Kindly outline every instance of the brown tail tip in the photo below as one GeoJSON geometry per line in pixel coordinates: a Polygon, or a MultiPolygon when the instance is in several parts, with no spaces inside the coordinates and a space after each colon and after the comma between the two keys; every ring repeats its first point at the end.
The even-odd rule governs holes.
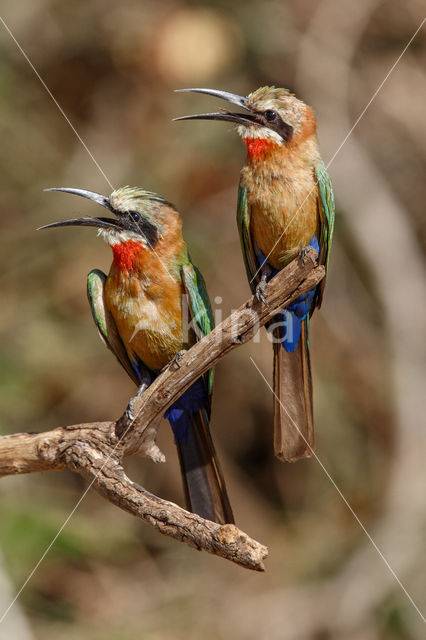
{"type": "Polygon", "coordinates": [[[302,324],[301,337],[294,352],[287,352],[283,344],[279,342],[274,343],[274,448],[276,457],[282,461],[294,462],[302,458],[308,458],[312,456],[315,445],[311,370],[307,334],[307,324],[305,320],[302,324]]]}

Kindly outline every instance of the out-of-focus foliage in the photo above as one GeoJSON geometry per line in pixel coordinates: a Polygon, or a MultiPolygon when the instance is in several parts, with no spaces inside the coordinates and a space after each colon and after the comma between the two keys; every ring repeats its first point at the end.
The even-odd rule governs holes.
{"type": "MultiPolygon", "coordinates": [[[[86,301],[85,277],[94,266],[108,271],[109,249],[88,229],[36,232],[38,226],[76,214],[96,214],[92,205],[61,194],[43,193],[45,186],[73,186],[109,193],[112,185],[136,184],[160,193],[179,207],[193,260],[203,270],[214,306],[225,316],[249,295],[235,224],[237,182],[245,151],[231,126],[215,123],[172,123],[174,116],[215,109],[213,98],[172,93],[173,88],[208,85],[244,94],[265,83],[288,87],[319,110],[319,137],[327,162],[422,20],[421,2],[312,0],[178,1],[27,1],[10,5],[2,16],[102,169],[102,175],[2,25],[0,29],[1,241],[0,264],[0,386],[1,432],[40,430],[62,424],[118,417],[134,387],[97,338],[86,301]],[[339,116],[348,118],[340,139],[333,137],[339,116]],[[342,72],[339,78],[327,74],[333,64],[342,72]],[[318,54],[330,45],[328,63],[318,54]],[[340,98],[347,91],[344,115],[340,98]]],[[[266,575],[253,574],[162,537],[90,491],[20,596],[19,602],[35,638],[58,640],[281,638],[342,638],[399,640],[420,637],[421,620],[316,460],[286,466],[273,458],[271,393],[249,360],[250,354],[270,379],[273,353],[264,331],[259,340],[232,353],[217,367],[213,427],[239,526],[271,548],[266,575]]],[[[400,387],[395,368],[395,334],[387,330],[394,311],[401,319],[401,332],[415,307],[407,285],[407,299],[395,299],[390,314],[368,240],[375,231],[354,235],[351,186],[359,193],[367,188],[358,171],[366,166],[347,141],[330,168],[337,199],[336,236],[323,309],[314,315],[311,340],[319,459],[380,547],[419,606],[424,593],[425,554],[420,542],[424,516],[416,507],[426,469],[413,461],[405,487],[396,486],[395,475],[411,423],[408,415],[398,415],[400,387]],[[388,510],[394,498],[406,507],[403,531],[395,540],[388,510]]],[[[371,182],[393,199],[412,244],[411,257],[419,256],[425,244],[425,41],[420,32],[352,134],[372,168],[371,182]]],[[[0,537],[7,569],[16,591],[29,574],[84,491],[85,483],[68,472],[3,479],[0,484],[0,537]]],[[[158,495],[183,503],[177,462],[169,426],[163,425],[159,439],[168,464],[156,466],[140,459],[128,460],[128,473],[158,495]]],[[[375,238],[379,252],[392,239],[391,217],[375,238]]],[[[417,373],[409,366],[403,375],[408,390],[418,386],[417,373]]],[[[365,202],[375,203],[376,188],[364,192],[365,202]]],[[[0,592],[1,614],[11,597],[0,592]]],[[[385,287],[392,297],[393,280],[385,287]]]]}

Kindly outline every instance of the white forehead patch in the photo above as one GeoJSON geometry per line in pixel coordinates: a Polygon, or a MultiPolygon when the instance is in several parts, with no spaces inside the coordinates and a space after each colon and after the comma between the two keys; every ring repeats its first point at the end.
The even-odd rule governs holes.
{"type": "Polygon", "coordinates": [[[281,146],[283,144],[283,140],[281,136],[277,133],[269,128],[253,125],[254,126],[239,125],[237,129],[239,134],[243,139],[247,138],[254,139],[252,138],[266,139],[270,140],[281,146]]]}
{"type": "Polygon", "coordinates": [[[263,99],[260,101],[258,101],[256,105],[252,105],[257,109],[262,111],[271,110],[277,111],[277,101],[274,97],[270,99],[263,99]]]}
{"type": "Polygon", "coordinates": [[[135,209],[135,199],[132,193],[129,193],[129,188],[123,189],[118,189],[113,192],[110,196],[110,203],[112,207],[116,210],[120,212],[127,212],[135,209]]]}
{"type": "Polygon", "coordinates": [[[102,238],[105,242],[111,246],[123,243],[129,241],[137,242],[143,246],[147,248],[147,243],[144,237],[134,232],[126,230],[120,231],[113,229],[106,229],[100,228],[98,231],[98,236],[102,238]]]}

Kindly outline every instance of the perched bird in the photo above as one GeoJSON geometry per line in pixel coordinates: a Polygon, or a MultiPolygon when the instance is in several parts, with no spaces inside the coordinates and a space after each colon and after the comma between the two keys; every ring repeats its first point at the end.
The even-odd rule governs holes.
{"type": "MultiPolygon", "coordinates": [[[[237,105],[242,109],[242,113],[225,111],[187,116],[175,120],[194,119],[221,120],[237,124],[239,133],[247,147],[247,161],[241,172],[238,199],[237,220],[246,270],[252,291],[262,300],[265,282],[302,252],[309,245],[317,250],[319,263],[328,265],[334,222],[334,199],[330,180],[320,155],[316,132],[316,120],[313,109],[284,88],[262,87],[245,97],[222,91],[196,88],[179,90],[212,95],[237,105]]],[[[325,283],[324,279],[318,286],[301,296],[275,316],[269,324],[274,344],[274,447],[277,458],[289,461],[311,456],[314,446],[312,385],[308,335],[309,321],[315,308],[321,305],[325,283]]]]}
{"type": "MultiPolygon", "coordinates": [[[[98,228],[98,233],[112,249],[113,259],[108,277],[97,269],[88,274],[88,296],[93,316],[101,337],[142,393],[164,367],[203,336],[212,330],[214,323],[209,299],[201,273],[191,262],[183,239],[181,218],[173,205],[154,193],[138,188],[125,187],[116,190],[108,197],[86,190],[66,188],[47,189],[79,195],[100,204],[116,217],[86,217],[71,219],[46,225],[41,229],[70,226],[86,226],[98,228]]],[[[215,452],[209,428],[213,378],[212,369],[195,382],[165,413],[172,427],[178,451],[187,505],[188,509],[203,517],[219,523],[233,522],[233,516],[221,470],[215,452]]]]}

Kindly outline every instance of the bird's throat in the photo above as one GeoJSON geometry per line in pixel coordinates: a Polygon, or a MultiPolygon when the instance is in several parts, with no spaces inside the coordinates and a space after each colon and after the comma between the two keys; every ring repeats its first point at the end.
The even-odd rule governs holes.
{"type": "Polygon", "coordinates": [[[246,138],[248,137],[242,139],[247,146],[248,156],[252,159],[261,159],[274,148],[278,146],[276,142],[273,140],[265,138],[246,138]]]}
{"type": "Polygon", "coordinates": [[[116,243],[110,245],[113,252],[113,262],[120,271],[131,271],[135,269],[141,255],[146,249],[142,243],[130,240],[124,242],[116,243]]]}

